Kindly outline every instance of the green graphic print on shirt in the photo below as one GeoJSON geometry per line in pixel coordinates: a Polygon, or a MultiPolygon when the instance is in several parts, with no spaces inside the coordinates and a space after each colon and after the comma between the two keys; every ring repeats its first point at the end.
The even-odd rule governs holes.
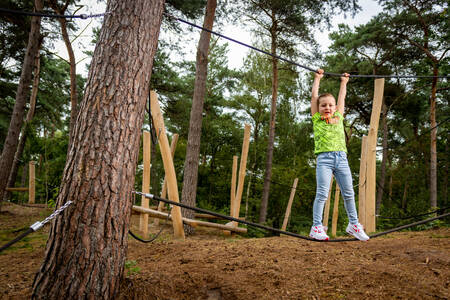
{"type": "Polygon", "coordinates": [[[334,113],[333,118],[337,119],[337,124],[328,124],[326,120],[322,120],[319,112],[317,112],[312,116],[313,125],[315,148],[315,155],[323,152],[342,151],[347,152],[345,141],[345,136],[343,122],[343,117],[341,113],[337,112],[334,113]]]}

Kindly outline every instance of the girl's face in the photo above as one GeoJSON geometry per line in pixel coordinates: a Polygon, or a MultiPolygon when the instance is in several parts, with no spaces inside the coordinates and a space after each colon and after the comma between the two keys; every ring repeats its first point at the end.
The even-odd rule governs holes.
{"type": "Polygon", "coordinates": [[[330,114],[333,115],[336,110],[336,106],[334,97],[330,96],[326,96],[319,99],[318,112],[322,115],[330,114]]]}

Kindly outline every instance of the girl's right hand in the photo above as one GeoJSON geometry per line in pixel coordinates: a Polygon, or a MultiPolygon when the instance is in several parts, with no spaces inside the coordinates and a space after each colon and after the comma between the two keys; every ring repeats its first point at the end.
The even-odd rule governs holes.
{"type": "Polygon", "coordinates": [[[324,70],[322,69],[318,69],[314,74],[315,78],[321,79],[322,78],[324,74],[324,70]]]}

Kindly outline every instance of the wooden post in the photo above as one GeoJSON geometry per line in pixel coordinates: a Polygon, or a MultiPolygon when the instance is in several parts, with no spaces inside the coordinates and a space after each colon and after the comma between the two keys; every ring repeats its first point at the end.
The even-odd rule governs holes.
{"type": "MultiPolygon", "coordinates": [[[[150,132],[144,130],[143,135],[143,164],[142,187],[142,193],[149,193],[150,191],[149,186],[150,188],[150,173],[151,151],[151,143],[150,132]]],[[[140,214],[140,224],[139,228],[144,238],[148,238],[148,214],[140,214]]],[[[149,208],[149,199],[142,195],[141,202],[141,206],[145,208],[149,208]]]]}
{"type": "MultiPolygon", "coordinates": [[[[244,184],[246,169],[247,159],[249,147],[250,133],[250,125],[245,123],[243,144],[240,164],[239,173],[239,178],[236,196],[235,202],[236,204],[234,208],[234,211],[233,216],[237,218],[238,218],[240,209],[240,206],[244,184]]],[[[237,226],[237,222],[233,222],[233,226],[237,226]]]]}
{"type": "MultiPolygon", "coordinates": [[[[150,95],[152,116],[156,131],[159,136],[158,138],[163,162],[165,173],[167,180],[169,199],[176,202],[179,202],[179,198],[176,175],[172,157],[167,136],[163,118],[158,101],[156,92],[151,90],[150,95]]],[[[182,220],[181,209],[179,206],[173,206],[171,212],[173,223],[174,237],[184,239],[185,237],[182,220]]]]}
{"type": "Polygon", "coordinates": [[[361,152],[360,167],[359,178],[359,182],[358,211],[359,222],[365,227],[367,223],[366,220],[366,212],[365,208],[366,198],[366,181],[367,159],[367,136],[362,136],[361,152]]]}
{"type": "Polygon", "coordinates": [[[325,205],[323,221],[323,225],[327,230],[328,226],[329,213],[330,207],[331,197],[333,182],[333,175],[332,175],[330,183],[330,185],[328,197],[325,205]]]}
{"type": "Polygon", "coordinates": [[[290,196],[286,210],[282,228],[283,231],[287,231],[286,230],[287,225],[291,210],[293,199],[295,195],[297,185],[298,181],[298,178],[295,178],[291,191],[290,196]]]}
{"type": "Polygon", "coordinates": [[[336,183],[335,196],[334,203],[332,219],[332,236],[336,236],[337,227],[338,217],[339,203],[340,193],[340,189],[338,184],[336,180],[336,183]]]}
{"type": "MultiPolygon", "coordinates": [[[[170,149],[171,149],[171,154],[173,160],[174,156],[178,139],[179,135],[178,134],[174,134],[172,138],[170,149]]],[[[161,195],[161,198],[166,198],[167,192],[167,180],[165,176],[163,183],[161,195]]],[[[165,203],[161,202],[158,205],[158,211],[162,211],[164,204],[165,203]]],[[[157,226],[159,225],[159,218],[155,218],[154,221],[154,225],[157,226]]]]}
{"type": "Polygon", "coordinates": [[[36,162],[34,161],[30,161],[29,164],[29,188],[28,186],[29,192],[29,199],[28,203],[30,204],[34,204],[35,202],[35,166],[36,162]]]}
{"type": "Polygon", "coordinates": [[[230,200],[230,216],[238,218],[237,217],[239,216],[235,216],[236,196],[236,176],[237,168],[238,156],[233,156],[232,174],[231,181],[230,200]]]}
{"type": "Polygon", "coordinates": [[[367,141],[367,162],[366,183],[367,181],[366,190],[366,200],[365,204],[366,216],[366,230],[369,234],[376,231],[375,211],[376,203],[376,151],[378,128],[380,115],[381,111],[384,88],[384,78],[375,80],[374,95],[370,125],[367,141]]]}

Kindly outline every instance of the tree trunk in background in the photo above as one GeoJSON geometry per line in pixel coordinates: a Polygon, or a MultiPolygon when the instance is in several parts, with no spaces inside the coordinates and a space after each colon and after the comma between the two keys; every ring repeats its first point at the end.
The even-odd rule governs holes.
{"type": "MultiPolygon", "coordinates": [[[[30,86],[32,78],[32,71],[35,58],[39,50],[40,30],[40,26],[41,18],[33,15],[31,23],[31,27],[21,75],[17,89],[16,97],[7,136],[5,140],[0,160],[0,205],[3,198],[4,194],[19,141],[20,132],[22,127],[25,110],[25,106],[29,98],[30,90],[30,86]]],[[[41,11],[43,7],[43,3],[42,0],[35,0],[35,11],[41,11]]]]}
{"type": "MultiPolygon", "coordinates": [[[[198,170],[200,147],[202,123],[202,117],[206,86],[208,62],[208,54],[209,50],[211,33],[202,30],[197,50],[196,65],[196,75],[194,88],[194,92],[190,117],[190,121],[185,161],[182,194],[181,202],[192,207],[196,205],[196,196],[198,176],[198,170]]],[[[216,0],[208,0],[203,25],[203,27],[212,30],[217,2],[216,0]]],[[[194,219],[194,211],[182,208],[182,216],[190,219],[194,219]]],[[[188,225],[184,225],[185,233],[189,234],[193,232],[193,228],[188,225]]]]}
{"type": "MultiPolygon", "coordinates": [[[[278,59],[272,56],[272,70],[273,74],[272,79],[272,93],[271,110],[268,141],[266,156],[266,160],[264,182],[262,196],[259,219],[259,223],[265,223],[267,214],[268,201],[269,197],[270,189],[270,184],[272,172],[272,166],[274,146],[277,103],[278,77],[278,59]]],[[[277,44],[277,23],[273,22],[271,33],[271,54],[276,56],[277,44]]],[[[275,20],[274,13],[271,18],[275,20]]]]}
{"type": "Polygon", "coordinates": [[[380,177],[379,184],[376,197],[376,214],[379,214],[382,202],[383,196],[385,192],[386,165],[388,158],[388,137],[387,114],[387,107],[383,100],[383,107],[382,105],[383,113],[383,118],[382,122],[383,130],[383,139],[382,143],[383,153],[380,170],[380,177]]]}
{"type": "MultiPolygon", "coordinates": [[[[67,20],[64,18],[58,18],[61,28],[61,32],[68,54],[69,58],[70,72],[70,96],[71,110],[70,117],[69,140],[69,146],[73,138],[73,131],[75,126],[78,109],[77,83],[76,74],[76,66],[75,57],[71,42],[68,34],[67,27],[67,20]]],[[[61,8],[58,4],[56,0],[50,1],[50,5],[55,12],[60,15],[64,15],[69,4],[72,0],[66,0],[66,3],[61,8]]]]}
{"type": "MultiPolygon", "coordinates": [[[[436,115],[436,99],[437,81],[437,77],[434,77],[432,81],[432,85],[430,101],[430,126],[432,129],[430,133],[430,195],[430,206],[432,209],[437,207],[437,151],[436,144],[437,138],[436,115]]],[[[435,63],[433,70],[433,75],[438,77],[438,69],[435,63]]]]}
{"type": "Polygon", "coordinates": [[[69,201],[74,201],[63,213],[52,222],[44,260],[34,280],[32,299],[113,299],[117,294],[126,259],[129,222],[131,210],[131,191],[134,185],[135,171],[139,152],[140,138],[153,62],[156,49],[163,10],[164,0],[154,1],[137,0],[129,1],[110,0],[106,10],[110,12],[105,18],[98,42],[94,53],[83,99],[74,132],[73,141],[69,146],[68,156],[57,201],[57,208],[69,201]]]}
{"type": "MultiPolygon", "coordinates": [[[[40,56],[39,51],[42,41],[42,37],[40,40],[38,51],[35,58],[34,67],[34,76],[32,90],[30,100],[30,107],[28,111],[25,123],[22,129],[18,146],[15,155],[13,163],[9,177],[7,187],[14,187],[16,180],[19,166],[19,162],[22,156],[24,148],[26,143],[28,127],[34,115],[38,90],[39,85],[40,73],[40,56]]],[[[9,196],[9,192],[5,191],[3,200],[6,201],[9,196]]]]}

